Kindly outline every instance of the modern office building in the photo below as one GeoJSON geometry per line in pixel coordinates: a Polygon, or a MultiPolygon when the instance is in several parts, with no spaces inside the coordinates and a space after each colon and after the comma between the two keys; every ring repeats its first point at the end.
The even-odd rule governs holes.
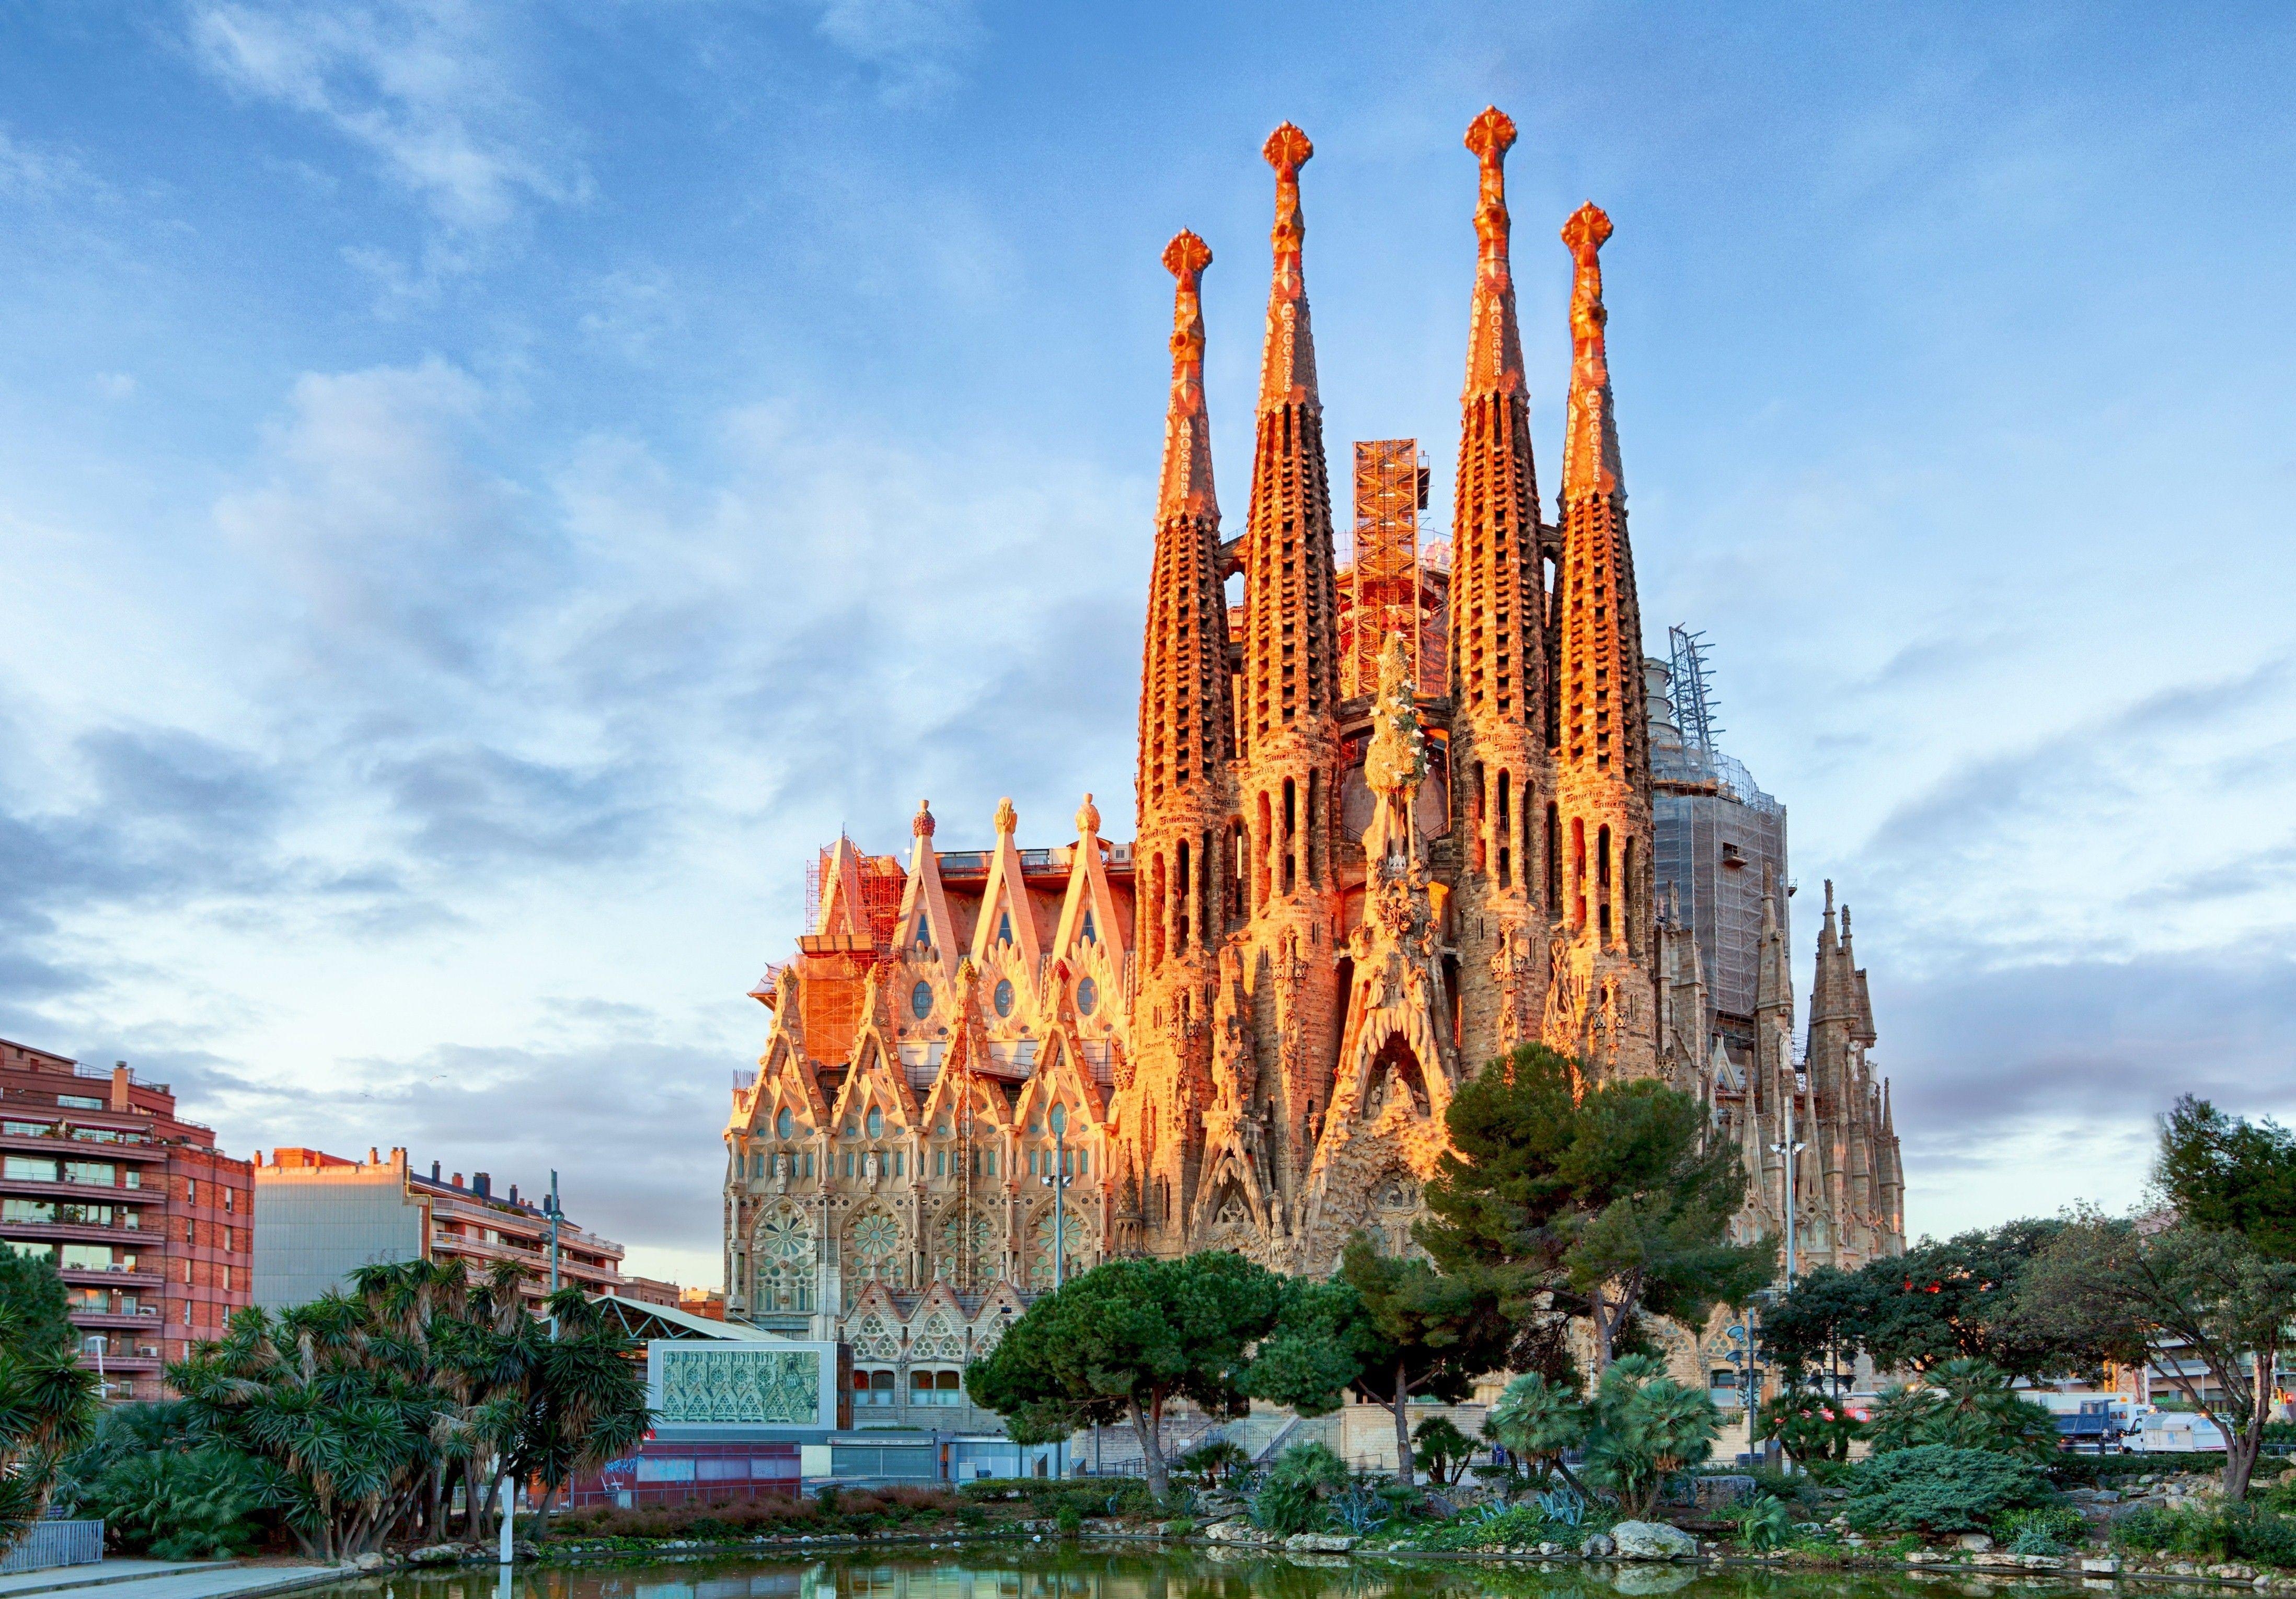
{"type": "Polygon", "coordinates": [[[180,1119],[168,1086],[141,1081],[125,1062],[100,1070],[33,1047],[0,1040],[0,1245],[54,1262],[65,1283],[85,1364],[102,1374],[105,1397],[113,1401],[164,1398],[163,1366],[193,1341],[219,1335],[230,1313],[252,1302],[253,1212],[250,1164],[217,1151],[212,1129],[180,1119]]]}

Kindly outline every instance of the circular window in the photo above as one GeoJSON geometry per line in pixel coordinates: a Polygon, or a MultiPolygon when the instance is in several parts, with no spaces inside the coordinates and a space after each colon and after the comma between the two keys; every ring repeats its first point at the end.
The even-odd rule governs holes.
{"type": "Polygon", "coordinates": [[[999,980],[994,991],[994,1004],[996,1014],[1001,1018],[1009,1017],[1013,1007],[1014,993],[1013,984],[1009,979],[999,980]]]}
{"type": "Polygon", "coordinates": [[[910,999],[910,1004],[914,1017],[921,1021],[930,1017],[933,1008],[933,996],[930,983],[920,980],[914,987],[910,999]]]}
{"type": "Polygon", "coordinates": [[[1088,1016],[1096,1009],[1097,991],[1095,980],[1087,976],[1078,979],[1076,988],[1076,1004],[1078,1013],[1088,1016]]]}
{"type": "Polygon", "coordinates": [[[775,1126],[776,1136],[784,1141],[793,1136],[794,1123],[792,1112],[788,1107],[783,1107],[779,1111],[775,1119],[775,1126]]]}

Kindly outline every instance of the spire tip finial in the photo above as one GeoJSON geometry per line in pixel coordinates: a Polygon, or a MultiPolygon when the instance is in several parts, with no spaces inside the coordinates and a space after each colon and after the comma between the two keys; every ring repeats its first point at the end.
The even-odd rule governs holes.
{"type": "Polygon", "coordinates": [[[1471,123],[1465,135],[1465,146],[1486,166],[1498,166],[1517,139],[1517,128],[1512,119],[1494,106],[1487,106],[1471,123]]]}
{"type": "Polygon", "coordinates": [[[1177,279],[1200,273],[1212,262],[1213,255],[1207,242],[1191,230],[1184,228],[1167,245],[1161,258],[1164,266],[1177,279]]]}
{"type": "Polygon", "coordinates": [[[1566,222],[1561,234],[1562,240],[1582,267],[1595,265],[1593,258],[1612,235],[1614,229],[1611,219],[1602,209],[1588,200],[1566,222]]]}
{"type": "Polygon", "coordinates": [[[1262,157],[1281,174],[1294,172],[1314,156],[1314,148],[1308,135],[1293,123],[1286,120],[1271,132],[1263,145],[1262,157]]]}

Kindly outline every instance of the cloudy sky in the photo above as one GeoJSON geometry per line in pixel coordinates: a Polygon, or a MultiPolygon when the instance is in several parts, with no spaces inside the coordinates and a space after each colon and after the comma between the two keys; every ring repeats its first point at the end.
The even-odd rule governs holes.
{"type": "Polygon", "coordinates": [[[1157,251],[1185,224],[1210,239],[1210,397],[1230,507],[1242,510],[1271,187],[1257,145],[1286,116],[1310,131],[1307,260],[1332,440],[1416,434],[1448,476],[1472,257],[1470,116],[1496,101],[1521,125],[1510,181],[1543,478],[1556,481],[1569,266],[1554,229],[1587,196],[1609,208],[1612,352],[1646,623],[1700,626],[1713,642],[1728,744],[1790,808],[1802,941],[1824,877],[1853,905],[1903,1131],[1916,1232],[2136,1193],[2153,1114],[2188,1086],[2248,1113],[2296,1112],[2296,542],[2293,19],[2284,7],[1415,7],[972,5],[968,0],[610,0],[592,6],[193,0],[0,13],[0,1035],[168,1080],[233,1150],[383,1145],[534,1186],[556,1165],[575,1218],[628,1242],[635,1267],[715,1283],[718,1127],[767,1018],[743,993],[797,932],[808,852],[839,831],[891,849],[928,794],[950,846],[986,840],[1000,794],[1049,842],[1089,789],[1122,831],[1170,300],[1157,251]]]}

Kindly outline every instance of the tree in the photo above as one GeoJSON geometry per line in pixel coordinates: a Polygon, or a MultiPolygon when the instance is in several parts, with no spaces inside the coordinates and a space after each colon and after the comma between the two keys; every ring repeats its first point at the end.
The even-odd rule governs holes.
{"type": "Polygon", "coordinates": [[[1618,1495],[1622,1506],[1638,1516],[1652,1510],[1666,1479],[1705,1460],[1719,1426],[1719,1417],[1705,1391],[1686,1387],[1664,1374],[1664,1363],[1655,1356],[1636,1355],[1620,1357],[1604,1370],[1589,1408],[1591,1424],[1586,1447],[1589,1467],[1618,1495]]]}
{"type": "Polygon", "coordinates": [[[1944,1363],[1929,1374],[1929,1386],[1893,1388],[1882,1396],[1869,1430],[1874,1452],[1936,1446],[2013,1455],[2042,1463],[2055,1457],[2059,1446],[2054,1420],[2045,1407],[2015,1395],[2005,1373],[1987,1361],[1960,1358],[1944,1363]]]}
{"type": "Polygon", "coordinates": [[[1521,1046],[1458,1089],[1446,1114],[1452,1144],[1424,1193],[1431,1217],[1416,1235],[1444,1272],[1464,1276],[1472,1268],[1495,1274],[1509,1303],[1526,1308],[1545,1294],[1546,1314],[1526,1316],[1513,1362],[1518,1369],[1547,1369],[1557,1361],[1562,1318],[1581,1315],[1594,1334],[1598,1372],[1633,1338],[1638,1317],[1657,1313],[1694,1325],[1716,1302],[1739,1304],[1775,1274],[1775,1246],[1767,1240],[1739,1246],[1724,1242],[1744,1193],[1744,1175],[1734,1147],[1706,1139],[1707,1118],[1695,1098],[1649,1079],[1591,1083],[1574,1062],[1540,1044],[1521,1046]]]}
{"type": "Polygon", "coordinates": [[[2268,1119],[2256,1125],[2218,1111],[2210,1103],[2187,1095],[2178,1099],[2164,1119],[2154,1180],[2182,1221],[2201,1228],[2239,1233],[2263,1254],[2279,1259],[2296,1259],[2296,1134],[2268,1119]]]}
{"type": "Polygon", "coordinates": [[[1925,1239],[1901,1257],[1872,1262],[1859,1274],[1869,1284],[1863,1346],[1879,1367],[1927,1371],[1960,1357],[1986,1361],[2011,1376],[2031,1380],[2095,1370],[2108,1352],[2075,1324],[2036,1318],[2023,1280],[2032,1263],[2049,1248],[2064,1224],[2059,1220],[2026,1218],[1960,1234],[1942,1242],[1925,1239]]]}
{"type": "Polygon", "coordinates": [[[68,1316],[68,1293],[53,1263],[44,1254],[21,1253],[0,1241],[0,1315],[9,1316],[14,1342],[27,1353],[76,1347],[77,1338],[68,1316]]]}
{"type": "Polygon", "coordinates": [[[556,1336],[542,1344],[511,1465],[513,1474],[532,1473],[545,1487],[535,1529],[537,1538],[546,1533],[551,1505],[560,1489],[578,1472],[596,1469],[637,1447],[648,1427],[647,1387],[642,1370],[628,1357],[634,1342],[606,1321],[578,1287],[567,1286],[545,1301],[557,1328],[556,1336]]]}
{"type": "Polygon", "coordinates": [[[1484,1430],[1509,1453],[1537,1466],[1543,1477],[1550,1472],[1558,1473],[1585,1497],[1585,1489],[1562,1460],[1565,1452],[1581,1447],[1590,1426],[1587,1408],[1576,1393],[1538,1372],[1521,1374],[1510,1380],[1487,1418],[1484,1430]]]}
{"type": "Polygon", "coordinates": [[[97,1406],[94,1374],[80,1366],[70,1341],[39,1343],[28,1336],[12,1307],[0,1308],[0,1553],[13,1546],[43,1516],[62,1460],[92,1430],[97,1406]]]}
{"type": "Polygon", "coordinates": [[[1330,1283],[1289,1292],[1276,1331],[1259,1352],[1248,1380],[1252,1394],[1314,1415],[1334,1409],[1349,1387],[1388,1406],[1394,1420],[1398,1482],[1414,1482],[1414,1454],[1408,1406],[1414,1396],[1458,1402],[1470,1395],[1478,1378],[1505,1365],[1515,1330],[1489,1274],[1472,1267],[1463,1276],[1439,1273],[1423,1259],[1382,1257],[1364,1234],[1356,1234],[1344,1249],[1341,1271],[1330,1283]]]}
{"type": "Polygon", "coordinates": [[[1122,1259],[1095,1267],[1036,1302],[1006,1332],[988,1356],[966,1368],[966,1387],[974,1402],[1004,1416],[1017,1441],[1050,1441],[1086,1426],[1129,1423],[1141,1441],[1149,1487],[1160,1498],[1169,1490],[1160,1434],[1163,1408],[1173,1398],[1185,1398],[1210,1414],[1234,1416],[1249,1413],[1244,1382],[1250,1349],[1272,1331],[1285,1292],[1282,1278],[1230,1251],[1206,1251],[1177,1259],[1122,1259]]]}
{"type": "Polygon", "coordinates": [[[1439,1486],[1449,1486],[1457,1482],[1473,1455],[1476,1445],[1447,1417],[1439,1415],[1423,1419],[1412,1433],[1414,1464],[1439,1486]]]}
{"type": "Polygon", "coordinates": [[[1859,1423],[1833,1398],[1807,1390],[1788,1389],[1763,1405],[1756,1419],[1759,1437],[1777,1439],[1789,1455],[1800,1461],[1823,1460],[1847,1461],[1850,1445],[1863,1431],[1859,1423]]]}
{"type": "Polygon", "coordinates": [[[1813,1369],[1832,1373],[1855,1356],[1874,1320],[1876,1297],[1885,1290],[1885,1283],[1866,1271],[1849,1272],[1823,1265],[1807,1271],[1762,1312],[1759,1325],[1761,1348],[1786,1382],[1799,1385],[1813,1369]]]}
{"type": "Polygon", "coordinates": [[[2274,1374],[2296,1308],[2296,1264],[2267,1255],[2241,1233],[2187,1225],[2150,1226],[2088,1212],[2068,1223],[2028,1280],[2029,1314],[2112,1346],[2119,1359],[2143,1360],[2155,1344],[2169,1346],[2176,1357],[2164,1362],[2169,1381],[2194,1408],[2214,1423],[2226,1437],[2224,1495],[2234,1503],[2243,1499],[2271,1412],[2274,1374]],[[2189,1369],[2196,1363],[2206,1374],[2205,1382],[2189,1369]]]}

